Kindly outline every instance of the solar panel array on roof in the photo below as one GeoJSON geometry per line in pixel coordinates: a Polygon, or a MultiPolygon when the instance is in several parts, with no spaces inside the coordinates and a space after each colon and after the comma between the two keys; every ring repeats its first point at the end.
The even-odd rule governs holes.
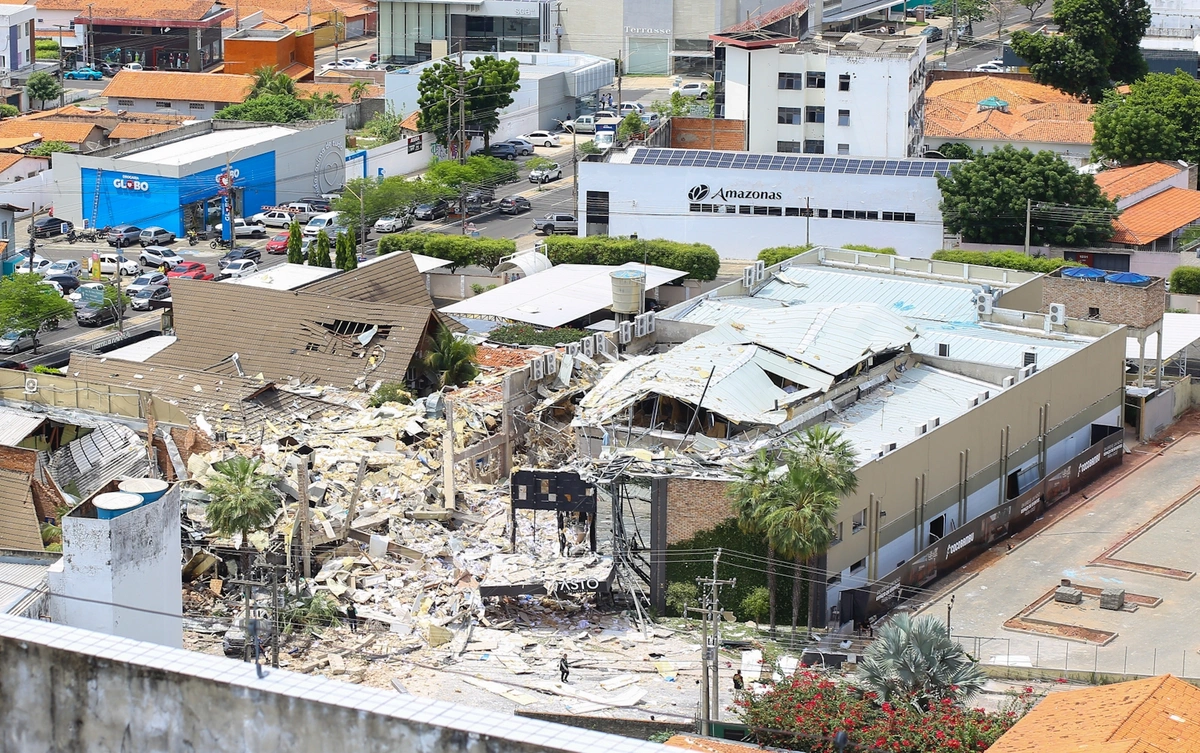
{"type": "Polygon", "coordinates": [[[657,148],[645,148],[635,151],[630,164],[797,172],[874,175],[910,177],[931,177],[948,174],[950,166],[956,161],[915,159],[864,159],[837,157],[803,156],[657,148]]]}

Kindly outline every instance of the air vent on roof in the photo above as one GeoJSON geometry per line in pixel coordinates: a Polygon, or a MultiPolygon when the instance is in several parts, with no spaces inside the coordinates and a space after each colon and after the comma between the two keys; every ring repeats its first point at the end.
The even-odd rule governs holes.
{"type": "Polygon", "coordinates": [[[924,435],[928,430],[926,424],[919,424],[914,427],[914,435],[919,436],[924,435]]]}
{"type": "Polygon", "coordinates": [[[1035,351],[1025,351],[1023,354],[1023,366],[1027,366],[1036,365],[1037,359],[1037,355],[1035,351]]]}
{"type": "Polygon", "coordinates": [[[1015,377],[1011,376],[1007,376],[1002,379],[1002,387],[1007,388],[1013,386],[1015,382],[1015,377]]]}
{"type": "Polygon", "coordinates": [[[880,454],[881,456],[896,450],[897,446],[897,442],[891,442],[889,443],[885,443],[881,446],[881,450],[880,454]]]}
{"type": "Polygon", "coordinates": [[[950,357],[950,347],[949,343],[938,343],[938,355],[941,357],[950,357]]]}
{"type": "Polygon", "coordinates": [[[940,426],[940,417],[933,417],[926,422],[926,426],[928,431],[930,431],[940,426]]]}

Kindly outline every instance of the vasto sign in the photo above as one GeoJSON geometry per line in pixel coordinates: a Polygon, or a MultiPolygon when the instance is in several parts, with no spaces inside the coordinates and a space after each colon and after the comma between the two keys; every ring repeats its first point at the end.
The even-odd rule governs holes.
{"type": "Polygon", "coordinates": [[[114,188],[142,192],[149,192],[149,183],[138,176],[123,175],[119,178],[115,178],[112,182],[114,188]]]}

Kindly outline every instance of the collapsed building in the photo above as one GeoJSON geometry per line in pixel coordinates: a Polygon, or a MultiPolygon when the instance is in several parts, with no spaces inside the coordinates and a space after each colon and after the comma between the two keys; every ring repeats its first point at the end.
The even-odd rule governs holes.
{"type": "MultiPolygon", "coordinates": [[[[1051,286],[1040,275],[976,266],[818,248],[769,269],[760,263],[747,269],[742,280],[657,313],[654,331],[625,345],[629,358],[611,366],[580,403],[574,421],[581,456],[590,457],[605,478],[621,473],[651,477],[652,552],[683,541],[733,516],[726,490],[740,460],[759,450],[778,451],[797,433],[821,423],[840,430],[856,449],[858,490],[841,502],[833,545],[815,565],[827,587],[820,590],[814,624],[863,622],[1032,519],[1067,493],[1121,459],[1126,327],[1098,320],[1068,318],[1058,277],[1051,286]]],[[[651,579],[665,579],[665,565],[646,558],[651,579]]],[[[1100,288],[1082,294],[1104,297],[1100,288]]]]}

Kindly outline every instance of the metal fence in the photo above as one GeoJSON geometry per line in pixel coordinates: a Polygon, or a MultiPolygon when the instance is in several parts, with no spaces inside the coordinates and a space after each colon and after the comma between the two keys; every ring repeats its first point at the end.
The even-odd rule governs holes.
{"type": "Polygon", "coordinates": [[[1031,679],[1067,679],[1091,682],[1117,681],[1142,676],[1153,676],[1168,673],[1184,678],[1200,679],[1200,655],[1190,655],[1187,649],[1168,650],[1155,647],[1105,646],[1023,636],[999,637],[951,635],[972,656],[988,669],[991,676],[1031,679]]]}

